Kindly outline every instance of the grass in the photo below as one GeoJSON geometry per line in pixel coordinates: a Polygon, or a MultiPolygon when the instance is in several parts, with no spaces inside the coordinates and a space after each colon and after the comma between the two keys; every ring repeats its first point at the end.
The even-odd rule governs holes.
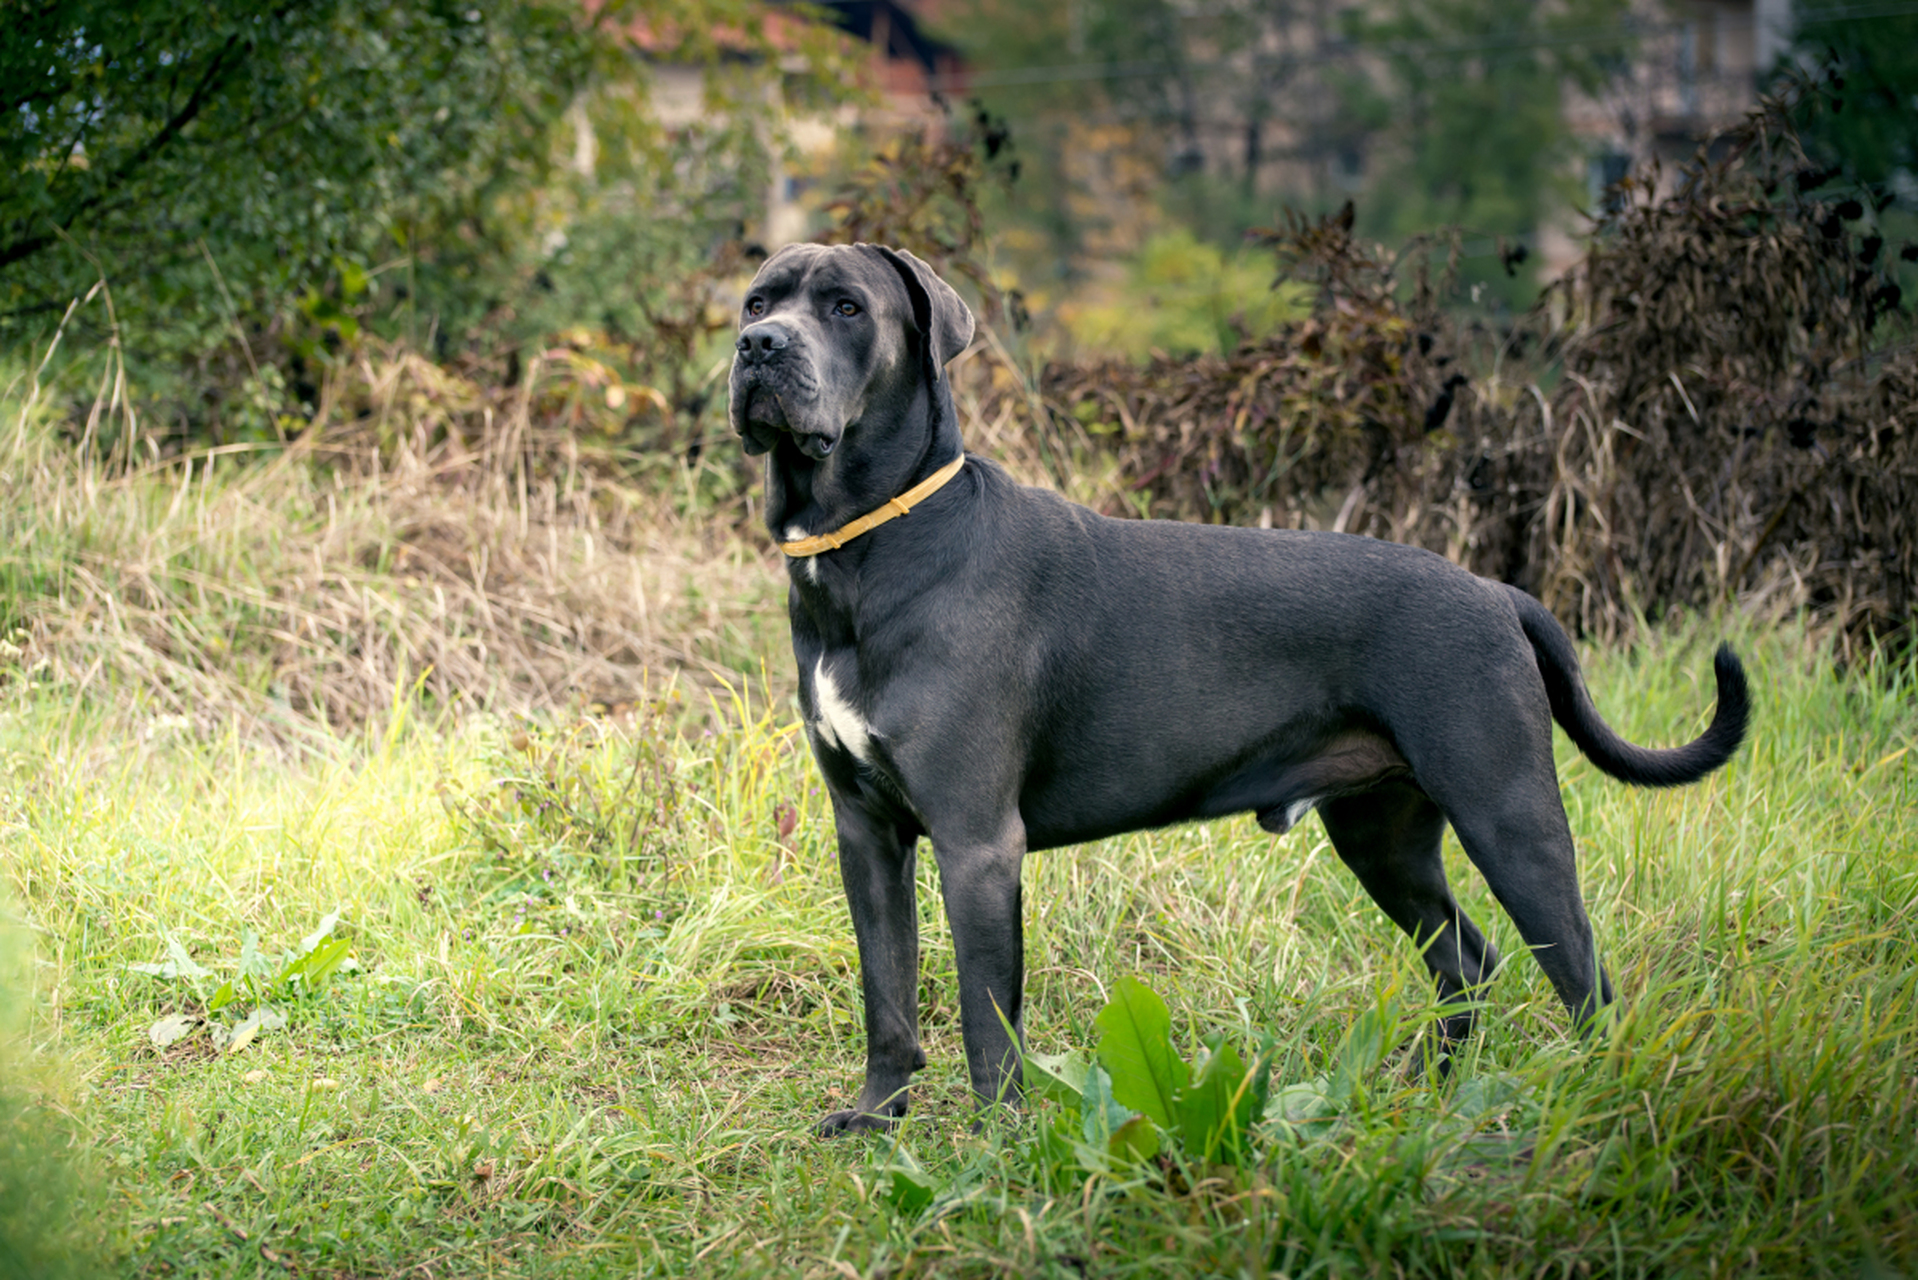
{"type": "MultiPolygon", "coordinates": [[[[1597,934],[1626,1002],[1615,1025],[1583,1047],[1473,871],[1449,851],[1462,901],[1509,957],[1470,1051],[1447,1082],[1406,1083],[1394,1053],[1428,1002],[1419,960],[1338,863],[1315,821],[1277,840],[1242,818],[1034,856],[1026,867],[1029,1023],[1035,1051],[1087,1050],[1112,985],[1136,974],[1170,1003],[1177,1039],[1272,1037],[1275,1087],[1307,1100],[1260,1127],[1250,1168],[1117,1164],[1090,1175],[1046,1145],[1050,1113],[972,1133],[935,868],[922,858],[926,1070],[912,1117],[895,1139],[818,1142],[808,1128],[856,1086],[862,1053],[855,951],[836,877],[831,822],[792,717],[770,567],[677,508],[597,544],[608,565],[529,555],[519,597],[467,575],[470,611],[422,609],[451,579],[374,560],[312,587],[293,568],[342,547],[408,544],[405,516],[519,499],[294,466],[202,471],[176,509],[181,463],[90,473],[20,431],[0,512],[11,636],[0,670],[0,886],[17,963],[0,1085],[0,1274],[33,1274],[411,1276],[782,1275],[1884,1275],[1918,1272],[1918,669],[1890,662],[1845,676],[1803,631],[1731,622],[1759,696],[1753,739],[1725,771],[1694,789],[1651,794],[1610,783],[1562,744],[1561,770],[1597,934]],[[646,557],[715,566],[700,601],[660,621],[660,636],[708,625],[708,661],[674,680],[665,648],[614,662],[617,697],[539,699],[511,679],[456,699],[421,681],[428,647],[464,632],[533,655],[559,646],[535,624],[555,597],[580,615],[646,557]],[[336,636],[279,636],[294,600],[370,619],[347,660],[336,636]],[[310,700],[273,699],[276,673],[304,662],[310,700]]],[[[1711,634],[1700,628],[1587,657],[1599,705],[1635,741],[1686,737],[1709,714],[1711,634]]],[[[529,542],[583,548],[593,507],[529,507],[529,542]]]]}
{"type": "Polygon", "coordinates": [[[579,445],[566,426],[533,416],[531,391],[489,431],[473,434],[418,407],[446,394],[432,366],[410,355],[366,356],[354,397],[383,408],[308,434],[293,446],[235,445],[161,453],[132,409],[116,400],[64,415],[55,395],[0,367],[0,629],[31,678],[149,707],[211,737],[233,726],[291,747],[356,729],[385,710],[396,681],[417,682],[434,708],[483,705],[501,709],[629,701],[649,670],[674,670],[703,683],[712,669],[747,675],[783,637],[760,547],[737,536],[742,504],[734,478],[709,462],[635,484],[608,452],[579,445]],[[420,412],[419,430],[397,431],[383,416],[395,401],[420,412]],[[115,432],[104,457],[77,443],[105,434],[104,420],[115,432]]]}
{"type": "MultiPolygon", "coordinates": [[[[806,1127],[856,1082],[860,1051],[855,957],[832,862],[830,822],[787,714],[743,697],[714,709],[711,736],[662,737],[670,706],[626,720],[419,724],[402,696],[391,724],[300,762],[237,737],[211,742],[42,690],[0,717],[0,753],[11,781],[0,830],[13,895],[43,963],[32,1029],[44,1097],[76,1132],[96,1185],[88,1221],[128,1274],[251,1275],[277,1267],[322,1274],[1044,1274],[1362,1273],[1841,1275],[1918,1264],[1918,960],[1911,947],[1918,882],[1910,673],[1886,683],[1834,678],[1802,636],[1745,637],[1762,697],[1753,743],[1721,777],[1684,793],[1628,792],[1566,755],[1566,790],[1597,928],[1629,1005],[1616,1030],[1586,1051],[1565,1040],[1562,1015],[1529,961],[1507,966],[1469,1059],[1446,1085],[1408,1085],[1383,1065],[1319,1129],[1269,1138],[1251,1175],[1118,1173],[1059,1185],[1035,1153],[1033,1123],[969,1134],[948,947],[930,865],[922,873],[929,1056],[919,1107],[897,1142],[816,1142],[806,1127]],[[216,1052],[205,1027],[163,1050],[147,1034],[166,1014],[203,1011],[255,932],[265,952],[290,948],[334,910],[358,967],[280,1002],[290,1023],[235,1052],[216,1052]],[[913,1214],[890,1202],[885,1170],[915,1160],[939,1198],[913,1214]],[[172,937],[209,976],[166,979],[128,968],[166,960],[172,937]]],[[[1137,973],[1168,998],[1181,1034],[1266,1032],[1278,1038],[1277,1085],[1323,1076],[1361,1013],[1423,1007],[1417,960],[1338,865],[1315,824],[1280,841],[1239,820],[1036,856],[1027,868],[1033,1047],[1086,1049],[1106,987],[1137,973]]],[[[1601,703],[1634,738],[1669,738],[1705,711],[1706,647],[1677,642],[1594,659],[1601,703]]],[[[1511,928],[1453,852],[1468,908],[1512,954],[1511,928]]]]}

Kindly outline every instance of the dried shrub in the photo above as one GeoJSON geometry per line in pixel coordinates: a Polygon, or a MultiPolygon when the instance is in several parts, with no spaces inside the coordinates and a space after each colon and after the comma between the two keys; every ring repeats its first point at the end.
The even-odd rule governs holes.
{"type": "Polygon", "coordinates": [[[1854,196],[1820,194],[1829,173],[1812,167],[1774,102],[1684,169],[1669,194],[1657,195],[1654,175],[1600,223],[1584,260],[1541,304],[1565,315],[1563,373],[1543,426],[1553,445],[1549,471],[1533,461],[1529,486],[1543,502],[1527,533],[1527,555],[1546,598],[1590,628],[1613,628],[1635,598],[1648,609],[1740,599],[1808,606],[1854,637],[1908,630],[1918,552],[1918,366],[1892,254],[1866,221],[1869,207],[1854,196]]]}
{"type": "Polygon", "coordinates": [[[975,102],[961,121],[948,117],[936,127],[897,133],[847,167],[824,207],[829,222],[815,239],[828,244],[877,243],[910,250],[948,280],[965,280],[976,292],[988,322],[1008,318],[1020,326],[1026,321],[1018,294],[999,290],[985,263],[986,231],[979,190],[987,181],[1016,182],[1020,165],[1007,123],[975,102]]]}
{"type": "Polygon", "coordinates": [[[1447,416],[1459,382],[1452,357],[1435,349],[1432,330],[1444,322],[1423,254],[1418,254],[1409,302],[1398,300],[1396,263],[1352,237],[1350,204],[1319,223],[1294,216],[1266,237],[1285,260],[1288,275],[1313,276],[1321,297],[1314,315],[1223,357],[1187,359],[1158,356],[1142,368],[1117,361],[1047,367],[1040,381],[1045,402],[1119,457],[1122,492],[1108,501],[1108,509],[1227,523],[1336,528],[1402,538],[1414,532],[1394,515],[1420,510],[1446,451],[1429,448],[1427,420],[1447,416]]]}
{"type": "Polygon", "coordinates": [[[1918,543],[1918,362],[1891,252],[1859,200],[1819,192],[1829,174],[1812,171],[1787,122],[1791,102],[1767,101],[1737,130],[1701,151],[1668,185],[1656,171],[1638,176],[1595,229],[1584,258],[1519,322],[1497,333],[1451,308],[1457,240],[1418,241],[1396,256],[1352,238],[1350,209],[1316,223],[1296,216],[1264,235],[1287,278],[1310,278],[1319,288],[1315,315],[1223,357],[1049,365],[1031,389],[991,370],[963,400],[979,423],[1026,422],[1032,437],[1077,444],[1117,463],[1107,510],[1187,519],[1351,531],[1427,546],[1481,573],[1526,587],[1589,634],[1616,635],[1644,616],[1727,603],[1809,609],[1854,640],[1907,632],[1918,543]]]}

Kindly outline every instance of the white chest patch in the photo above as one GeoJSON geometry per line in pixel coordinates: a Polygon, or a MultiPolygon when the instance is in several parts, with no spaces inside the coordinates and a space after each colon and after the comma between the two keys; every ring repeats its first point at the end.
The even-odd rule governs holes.
{"type": "Polygon", "coordinates": [[[871,729],[845,697],[831,675],[827,672],[822,658],[815,667],[814,696],[818,717],[815,723],[816,732],[829,744],[842,747],[862,762],[869,762],[871,747],[871,729]]]}
{"type": "MultiPolygon", "coordinates": [[[[816,583],[818,570],[817,557],[804,557],[800,566],[800,571],[809,582],[816,583]]],[[[785,534],[785,540],[789,542],[801,540],[808,536],[803,529],[797,526],[789,526],[785,534]]]]}
{"type": "Polygon", "coordinates": [[[1311,811],[1318,805],[1322,797],[1310,797],[1293,802],[1285,807],[1285,824],[1288,829],[1296,826],[1311,811]]]}

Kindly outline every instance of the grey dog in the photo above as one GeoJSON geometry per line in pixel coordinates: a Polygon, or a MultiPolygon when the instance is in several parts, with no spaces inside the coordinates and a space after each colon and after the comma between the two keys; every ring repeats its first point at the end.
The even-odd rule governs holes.
{"type": "Polygon", "coordinates": [[[789,556],[789,611],[803,717],[833,805],[841,872],[860,954],[867,1052],[864,1084],[852,1107],[825,1116],[821,1133],[886,1126],[906,1112],[910,1075],[926,1064],[918,1033],[917,840],[930,836],[956,955],[969,1082],[985,1103],[1017,1099],[1023,977],[1021,861],[1027,852],[1185,821],[1251,811],[1266,830],[1283,833],[1316,808],[1336,850],[1385,913],[1418,944],[1444,998],[1463,1006],[1439,1020],[1441,1045],[1470,1033],[1470,996],[1495,970],[1497,953],[1454,900],[1443,874],[1440,839],[1448,822],[1581,1028],[1614,996],[1595,954],[1552,757],[1552,721],[1603,771],[1627,783],[1662,787],[1694,781],[1727,761],[1744,737],[1749,701],[1741,663],[1722,645],[1715,658],[1717,708],[1706,732],[1684,747],[1651,750],[1623,741],[1594,710],[1566,633],[1537,600],[1422,550],[1359,536],[1104,518],[964,453],[944,366],[973,339],[974,317],[954,291],[915,256],[883,247],[798,245],[769,258],[748,287],[731,375],[730,417],[749,454],[766,455],[766,521],[789,556]]]}

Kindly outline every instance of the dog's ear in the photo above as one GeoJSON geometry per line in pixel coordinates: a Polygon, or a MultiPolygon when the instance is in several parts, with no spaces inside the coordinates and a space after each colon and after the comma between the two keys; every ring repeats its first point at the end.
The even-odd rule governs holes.
{"type": "Polygon", "coordinates": [[[925,263],[908,251],[874,245],[868,246],[885,259],[900,276],[910,298],[915,324],[924,338],[926,382],[929,386],[938,383],[944,365],[971,344],[975,328],[974,316],[958,294],[925,263]]]}

